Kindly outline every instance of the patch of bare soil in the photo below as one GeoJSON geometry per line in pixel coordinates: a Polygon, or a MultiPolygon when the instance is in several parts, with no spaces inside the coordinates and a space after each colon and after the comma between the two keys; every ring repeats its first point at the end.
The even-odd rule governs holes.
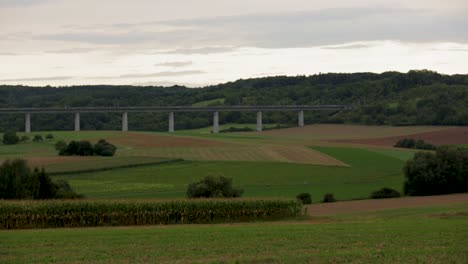
{"type": "Polygon", "coordinates": [[[130,146],[137,147],[146,147],[150,148],[165,147],[202,147],[225,146],[230,144],[228,143],[194,138],[181,136],[165,136],[152,134],[148,134],[133,132],[126,132],[123,136],[113,139],[112,142],[114,144],[130,146]]]}
{"type": "Polygon", "coordinates": [[[380,138],[354,139],[336,140],[333,142],[350,143],[363,144],[367,145],[384,146],[393,146],[395,143],[404,138],[410,138],[418,140],[423,140],[429,143],[437,145],[465,144],[468,144],[468,127],[457,127],[453,128],[447,128],[442,130],[401,136],[397,136],[380,138]]]}
{"type": "Polygon", "coordinates": [[[433,196],[410,197],[382,199],[362,200],[315,204],[307,206],[307,211],[310,216],[321,216],[343,214],[384,210],[389,209],[393,209],[417,207],[452,204],[468,202],[468,193],[456,194],[433,196]]]}

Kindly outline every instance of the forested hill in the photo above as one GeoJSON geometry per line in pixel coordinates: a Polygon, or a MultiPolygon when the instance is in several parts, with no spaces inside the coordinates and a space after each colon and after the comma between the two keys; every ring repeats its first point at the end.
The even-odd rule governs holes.
{"type": "MultiPolygon", "coordinates": [[[[387,72],[380,74],[367,73],[339,74],[332,73],[309,76],[286,77],[282,76],[242,80],[196,89],[177,86],[167,87],[104,86],[42,87],[10,86],[0,86],[0,108],[19,107],[137,106],[212,105],[286,105],[349,104],[357,106],[354,110],[343,113],[306,113],[306,123],[354,123],[378,125],[382,124],[395,125],[468,125],[468,75],[443,75],[433,72],[424,70],[405,73],[387,72]]],[[[129,122],[131,130],[158,130],[165,131],[167,127],[167,116],[163,114],[142,114],[136,113],[129,116],[129,122]]],[[[73,117],[70,115],[32,115],[33,130],[56,130],[73,129],[73,117]]],[[[118,129],[120,125],[120,116],[116,114],[82,114],[82,125],[83,129],[118,129]]],[[[176,114],[176,128],[181,129],[207,126],[212,122],[210,113],[176,114]]],[[[2,131],[10,129],[23,130],[25,117],[18,115],[14,116],[0,116],[0,127],[2,131]]],[[[297,113],[264,113],[264,122],[293,124],[297,122],[297,113]]],[[[255,122],[255,113],[221,113],[219,122],[233,122],[240,123],[255,122]]]]}

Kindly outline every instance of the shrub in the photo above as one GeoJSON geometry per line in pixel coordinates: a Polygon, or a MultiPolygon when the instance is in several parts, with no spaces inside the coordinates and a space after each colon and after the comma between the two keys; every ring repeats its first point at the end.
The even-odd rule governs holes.
{"type": "Polygon", "coordinates": [[[59,140],[61,141],[57,141],[54,146],[55,146],[55,149],[60,152],[64,151],[67,147],[67,143],[63,140],[59,140]]]}
{"type": "MultiPolygon", "coordinates": [[[[87,156],[92,156],[94,152],[94,151],[93,147],[89,141],[71,141],[66,147],[59,150],[59,155],[72,156],[70,155],[87,156]]],[[[61,144],[62,146],[56,146],[56,148],[59,147],[63,147],[62,142],[61,144]]]]}
{"type": "Polygon", "coordinates": [[[114,156],[117,149],[114,145],[110,143],[103,139],[100,139],[94,146],[94,152],[96,155],[105,156],[114,156]]]}
{"type": "Polygon", "coordinates": [[[89,141],[72,141],[67,144],[63,141],[58,141],[55,145],[56,150],[59,151],[59,155],[71,156],[72,155],[87,156],[91,156],[95,154],[102,156],[113,156],[116,151],[116,147],[113,145],[102,139],[93,146],[89,141]]]}
{"type": "Polygon", "coordinates": [[[335,199],[333,194],[329,193],[328,193],[324,195],[323,202],[325,203],[332,202],[336,202],[336,199],[335,199]]]}
{"type": "Polygon", "coordinates": [[[21,139],[17,136],[16,132],[8,132],[4,134],[3,135],[3,144],[7,145],[11,145],[18,144],[20,140],[21,139]]]}
{"type": "Polygon", "coordinates": [[[25,135],[21,137],[20,140],[22,142],[28,142],[30,140],[29,136],[25,136],[25,135]]]}
{"type": "Polygon", "coordinates": [[[382,189],[372,192],[370,197],[373,199],[392,198],[401,197],[401,194],[397,191],[393,189],[384,187],[382,189]]]}
{"type": "Polygon", "coordinates": [[[435,153],[427,152],[419,152],[414,155],[413,159],[408,160],[404,168],[405,179],[404,188],[405,195],[433,195],[455,193],[468,192],[468,149],[461,148],[439,147],[435,153]]]}
{"type": "Polygon", "coordinates": [[[248,132],[255,131],[251,128],[247,127],[239,128],[235,127],[231,127],[227,129],[223,129],[218,132],[222,133],[239,132],[248,132]]]}
{"type": "MultiPolygon", "coordinates": [[[[0,165],[0,199],[44,199],[57,198],[57,194],[60,187],[53,182],[43,169],[40,170],[36,168],[32,171],[27,165],[26,161],[21,159],[16,159],[11,161],[7,160],[0,165]]],[[[66,192],[74,193],[70,187],[66,192]]]]}
{"type": "Polygon", "coordinates": [[[310,193],[300,193],[300,194],[296,196],[296,199],[300,201],[303,204],[311,204],[312,202],[312,198],[310,193]]]}
{"type": "Polygon", "coordinates": [[[43,137],[41,135],[37,134],[36,134],[33,139],[34,142],[42,142],[43,141],[43,137]]]}
{"type": "Polygon", "coordinates": [[[243,190],[232,186],[232,178],[228,178],[221,175],[219,176],[210,176],[205,177],[199,181],[194,183],[189,184],[188,188],[186,193],[188,198],[222,198],[220,197],[228,198],[239,197],[243,194],[243,190]]]}
{"type": "Polygon", "coordinates": [[[405,138],[400,140],[393,146],[396,147],[405,148],[416,149],[431,150],[435,150],[436,148],[437,147],[433,145],[422,140],[417,140],[405,138]]]}
{"type": "Polygon", "coordinates": [[[47,134],[45,137],[45,139],[50,140],[54,139],[54,136],[51,134],[47,134]]]}

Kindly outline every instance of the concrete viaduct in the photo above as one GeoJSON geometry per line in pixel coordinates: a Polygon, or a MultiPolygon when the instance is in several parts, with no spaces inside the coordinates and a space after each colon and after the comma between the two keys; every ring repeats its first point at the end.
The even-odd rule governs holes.
{"type": "Polygon", "coordinates": [[[230,112],[257,112],[257,120],[256,131],[262,131],[262,111],[298,111],[298,127],[304,127],[304,111],[339,111],[353,109],[348,105],[292,105],[288,106],[218,106],[200,107],[182,106],[160,107],[78,107],[56,108],[0,108],[0,114],[25,114],[25,132],[31,132],[31,114],[62,113],[67,114],[74,114],[75,118],[75,131],[80,131],[80,113],[122,113],[122,131],[128,131],[128,113],[132,113],[136,112],[141,113],[147,113],[164,112],[169,113],[168,132],[174,132],[174,113],[185,112],[213,112],[213,133],[219,133],[219,112],[223,111],[230,112]]]}

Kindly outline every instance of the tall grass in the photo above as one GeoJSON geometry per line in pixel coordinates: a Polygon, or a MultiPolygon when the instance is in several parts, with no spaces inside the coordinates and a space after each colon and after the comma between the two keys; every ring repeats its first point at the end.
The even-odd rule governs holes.
{"type": "Polygon", "coordinates": [[[153,201],[97,201],[83,200],[79,201],[0,201],[0,229],[48,228],[65,227],[93,227],[100,226],[168,224],[216,223],[276,219],[298,216],[301,212],[301,206],[297,201],[289,200],[199,200],[153,201]]]}

